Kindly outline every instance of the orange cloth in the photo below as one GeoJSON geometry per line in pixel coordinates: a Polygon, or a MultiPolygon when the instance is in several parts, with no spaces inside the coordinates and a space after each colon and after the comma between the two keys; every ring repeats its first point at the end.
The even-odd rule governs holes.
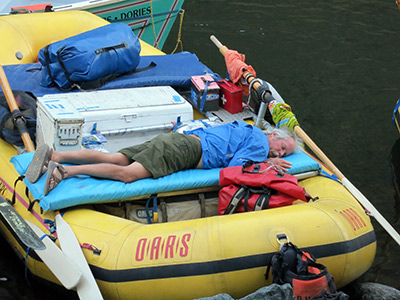
{"type": "Polygon", "coordinates": [[[245,60],[245,55],[241,54],[234,50],[230,50],[228,49],[224,55],[227,68],[231,81],[235,84],[241,87],[243,92],[243,95],[248,96],[249,92],[248,89],[249,87],[247,83],[242,80],[242,76],[245,71],[251,72],[256,77],[256,73],[252,66],[248,65],[244,62],[245,60]]]}

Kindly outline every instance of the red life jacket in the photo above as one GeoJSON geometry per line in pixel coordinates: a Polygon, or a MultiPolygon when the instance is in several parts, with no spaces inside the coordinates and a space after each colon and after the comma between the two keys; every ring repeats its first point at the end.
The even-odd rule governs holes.
{"type": "Polygon", "coordinates": [[[276,170],[266,163],[256,163],[250,162],[242,166],[228,167],[221,170],[220,175],[219,185],[224,186],[219,193],[219,201],[218,212],[220,215],[225,214],[230,214],[236,211],[237,212],[251,211],[290,205],[296,200],[301,200],[306,202],[310,197],[305,191],[303,187],[298,186],[298,182],[296,177],[276,170]]]}

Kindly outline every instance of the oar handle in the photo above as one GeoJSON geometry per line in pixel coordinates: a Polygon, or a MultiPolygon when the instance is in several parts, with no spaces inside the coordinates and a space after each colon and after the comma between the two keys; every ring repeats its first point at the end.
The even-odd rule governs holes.
{"type": "Polygon", "coordinates": [[[213,34],[212,36],[211,34],[210,39],[217,47],[222,54],[222,55],[226,54],[224,53],[229,49],[221,43],[213,34]]]}
{"type": "MultiPolygon", "coordinates": [[[[3,68],[0,64],[0,84],[6,98],[11,113],[16,112],[14,111],[19,111],[19,108],[17,104],[13,94],[7,78],[3,68]]],[[[19,131],[24,144],[28,152],[32,152],[36,150],[33,143],[27,130],[26,125],[22,119],[20,118],[19,118],[16,120],[16,124],[19,131]]]]}

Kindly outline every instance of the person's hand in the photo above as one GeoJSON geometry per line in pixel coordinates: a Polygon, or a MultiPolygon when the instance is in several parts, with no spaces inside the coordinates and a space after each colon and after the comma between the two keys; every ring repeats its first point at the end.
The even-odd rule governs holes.
{"type": "Polygon", "coordinates": [[[281,158],[275,157],[273,158],[268,158],[266,162],[271,165],[277,168],[277,169],[281,169],[282,171],[287,172],[291,167],[292,163],[289,162],[281,158]]]}

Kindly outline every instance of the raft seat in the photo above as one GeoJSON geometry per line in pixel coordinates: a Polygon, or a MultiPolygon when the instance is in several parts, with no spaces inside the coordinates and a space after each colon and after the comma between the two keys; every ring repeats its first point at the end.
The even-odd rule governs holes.
{"type": "MultiPolygon", "coordinates": [[[[193,169],[180,171],[170,175],[156,179],[148,178],[131,183],[125,183],[113,180],[101,179],[88,176],[78,176],[70,177],[64,180],[50,193],[46,196],[43,195],[46,173],[35,183],[31,184],[25,177],[24,181],[26,185],[35,199],[40,200],[39,204],[45,210],[58,210],[79,205],[111,202],[128,201],[147,198],[156,193],[160,197],[216,190],[219,188],[219,173],[221,168],[213,169],[193,169]]],[[[297,176],[316,176],[321,168],[318,162],[317,162],[304,152],[299,152],[284,158],[293,164],[288,173],[297,176]]],[[[30,152],[12,157],[11,161],[20,175],[25,174],[26,170],[32,159],[34,153],[30,152]]]]}

